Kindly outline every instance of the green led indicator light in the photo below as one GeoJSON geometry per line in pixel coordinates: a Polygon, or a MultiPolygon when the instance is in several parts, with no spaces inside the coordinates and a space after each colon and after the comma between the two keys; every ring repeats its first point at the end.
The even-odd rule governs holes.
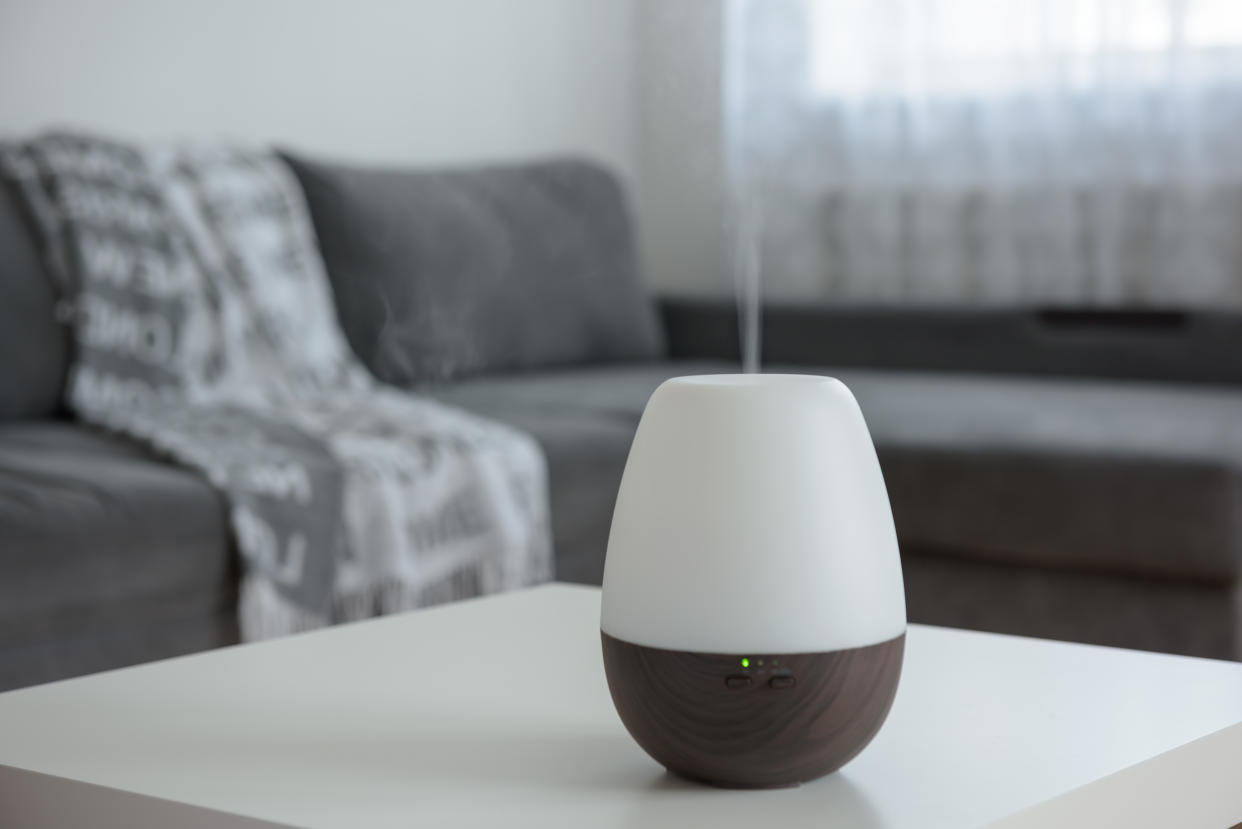
{"type": "Polygon", "coordinates": [[[747,658],[742,658],[740,661],[741,667],[745,668],[749,668],[750,664],[750,660],[747,658]]]}

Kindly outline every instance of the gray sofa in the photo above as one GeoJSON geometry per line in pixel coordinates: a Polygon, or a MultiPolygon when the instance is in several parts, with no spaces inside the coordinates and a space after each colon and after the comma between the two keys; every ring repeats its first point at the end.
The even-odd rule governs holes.
{"type": "MultiPolygon", "coordinates": [[[[855,390],[876,440],[898,524],[911,620],[1224,658],[1242,658],[1238,571],[1242,558],[1242,363],[1231,358],[1242,341],[1242,320],[1227,315],[775,307],[764,315],[768,369],[836,374],[855,390]]],[[[623,194],[606,172],[575,162],[439,173],[350,169],[287,156],[307,195],[346,336],[379,378],[524,429],[539,439],[548,457],[557,578],[598,584],[615,491],[638,418],[651,390],[670,375],[738,370],[737,317],[727,301],[652,300],[640,288],[623,194]]],[[[73,422],[60,401],[70,354],[56,301],[15,201],[0,193],[0,690],[236,642],[235,602],[238,570],[221,499],[206,482],[119,439],[73,422]]]]}

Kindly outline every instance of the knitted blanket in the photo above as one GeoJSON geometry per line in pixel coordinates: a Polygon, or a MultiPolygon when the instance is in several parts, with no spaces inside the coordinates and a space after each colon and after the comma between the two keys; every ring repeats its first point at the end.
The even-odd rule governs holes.
{"type": "Polygon", "coordinates": [[[127,436],[202,474],[224,495],[244,570],[240,606],[243,637],[253,639],[530,584],[551,576],[544,459],[533,439],[510,428],[376,383],[351,353],[338,327],[332,297],[300,188],[275,155],[223,145],[136,147],[79,135],[49,134],[0,151],[5,174],[32,216],[76,346],[67,389],[67,404],[80,419],[127,436]]]}

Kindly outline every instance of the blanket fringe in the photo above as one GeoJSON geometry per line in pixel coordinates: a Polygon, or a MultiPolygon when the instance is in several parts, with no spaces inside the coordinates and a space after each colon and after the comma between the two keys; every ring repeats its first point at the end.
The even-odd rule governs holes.
{"type": "Polygon", "coordinates": [[[248,574],[242,578],[239,596],[239,625],[242,640],[247,642],[261,640],[319,628],[330,623],[326,617],[313,613],[284,597],[267,578],[254,574],[248,574]]]}

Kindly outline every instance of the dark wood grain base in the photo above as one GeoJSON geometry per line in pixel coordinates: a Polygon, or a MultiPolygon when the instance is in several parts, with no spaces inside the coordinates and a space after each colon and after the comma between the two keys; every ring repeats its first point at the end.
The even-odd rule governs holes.
{"type": "Polygon", "coordinates": [[[758,788],[790,786],[834,772],[860,752],[877,733],[889,711],[897,689],[903,657],[905,634],[883,643],[859,648],[817,653],[719,655],[638,646],[602,633],[604,663],[610,692],[622,721],[639,745],[671,771],[683,777],[725,787],[758,788]]]}

